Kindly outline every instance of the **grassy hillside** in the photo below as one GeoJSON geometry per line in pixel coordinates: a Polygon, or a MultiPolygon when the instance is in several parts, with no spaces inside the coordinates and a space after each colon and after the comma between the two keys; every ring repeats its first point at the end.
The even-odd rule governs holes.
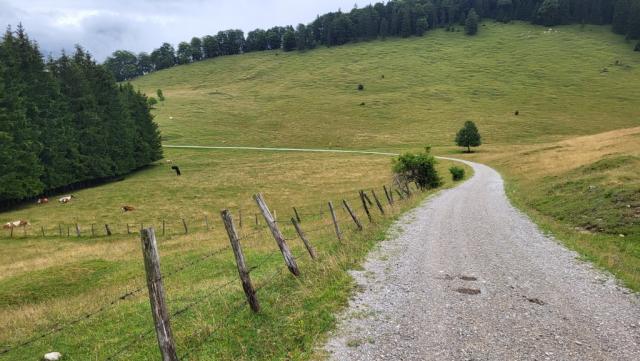
{"type": "Polygon", "coordinates": [[[423,38],[364,43],[300,53],[267,52],[220,58],[162,71],[141,78],[133,83],[149,94],[162,87],[168,101],[157,110],[157,119],[162,127],[166,143],[173,144],[322,147],[395,149],[421,148],[426,143],[436,146],[449,146],[454,133],[465,119],[474,119],[483,131],[487,144],[509,144],[550,141],[576,135],[592,134],[638,124],[638,100],[640,96],[640,57],[622,37],[611,34],[608,27],[559,27],[550,33],[546,28],[522,24],[501,24],[487,23],[476,38],[443,31],[430,32],[423,38]],[[364,84],[365,91],[357,92],[357,84],[364,84]],[[518,117],[513,116],[515,109],[522,114],[518,117]]]}
{"type": "MultiPolygon", "coordinates": [[[[154,73],[136,80],[133,85],[152,95],[160,87],[168,99],[155,110],[166,144],[342,148],[405,151],[432,145],[435,152],[483,161],[498,168],[507,177],[509,196],[545,228],[590,259],[616,273],[633,288],[640,289],[640,267],[638,214],[640,138],[640,54],[631,51],[632,46],[603,27],[558,27],[553,30],[527,25],[486,23],[476,38],[443,31],[429,32],[426,37],[363,43],[299,53],[266,52],[214,59],[154,73]],[[465,120],[475,120],[485,140],[480,152],[467,157],[451,144],[455,133],[465,120]]],[[[342,209],[339,216],[346,228],[348,242],[337,244],[327,217],[326,201],[349,197],[354,204],[355,189],[378,187],[390,181],[389,156],[166,149],[166,156],[182,168],[183,176],[177,178],[164,161],[118,182],[78,192],[72,204],[29,205],[0,215],[1,222],[22,218],[35,224],[27,237],[0,238],[0,350],[64,325],[64,329],[1,356],[4,360],[38,359],[45,351],[58,350],[71,360],[103,359],[112,354],[123,360],[158,359],[144,288],[120,301],[119,296],[139,289],[143,282],[140,246],[136,235],[126,235],[125,223],[159,226],[165,218],[169,234],[159,239],[163,271],[172,275],[165,280],[171,313],[197,301],[197,306],[177,317],[174,326],[180,356],[190,352],[189,360],[234,359],[309,359],[319,338],[334,325],[333,312],[344,305],[352,286],[346,270],[355,266],[383,235],[392,218],[417,203],[417,198],[390,210],[391,215],[361,234],[345,224],[350,221],[342,209]],[[283,272],[282,262],[262,223],[255,226],[255,207],[249,196],[261,190],[285,224],[293,206],[298,206],[323,262],[310,262],[288,225],[285,231],[304,270],[298,281],[283,272]],[[256,317],[241,305],[242,295],[230,251],[211,253],[228,245],[217,212],[228,206],[237,218],[241,208],[246,220],[241,232],[250,266],[263,265],[253,273],[265,311],[256,317]],[[59,224],[69,225],[81,223],[85,237],[91,224],[110,223],[119,234],[110,238],[54,237],[59,224]],[[48,225],[47,238],[35,237],[40,224],[48,225]],[[189,221],[190,235],[181,235],[182,217],[189,221]],[[118,208],[125,204],[137,207],[135,212],[125,214],[118,208]],[[100,313],[76,323],[86,311],[100,313]],[[103,311],[102,304],[117,300],[103,311]],[[205,217],[212,222],[206,230],[205,217]]],[[[438,167],[447,176],[448,161],[438,167]]]]}

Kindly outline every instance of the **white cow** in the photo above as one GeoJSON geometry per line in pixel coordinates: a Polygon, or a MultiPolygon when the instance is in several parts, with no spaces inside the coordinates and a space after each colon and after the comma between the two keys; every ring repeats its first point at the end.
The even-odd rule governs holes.
{"type": "Polygon", "coordinates": [[[6,229],[10,229],[18,227],[24,227],[31,224],[28,221],[24,220],[18,220],[16,221],[8,222],[3,225],[3,228],[6,229]]]}
{"type": "Polygon", "coordinates": [[[67,195],[60,198],[59,197],[59,202],[65,204],[71,201],[71,199],[75,198],[75,196],[73,195],[67,195]]]}

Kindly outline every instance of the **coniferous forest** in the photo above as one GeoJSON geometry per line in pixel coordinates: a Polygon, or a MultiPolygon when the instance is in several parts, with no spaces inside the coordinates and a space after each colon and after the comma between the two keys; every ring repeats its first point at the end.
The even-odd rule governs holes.
{"type": "Polygon", "coordinates": [[[62,54],[61,58],[44,60],[36,43],[29,39],[23,28],[19,26],[16,31],[7,29],[0,44],[0,205],[9,205],[25,199],[95,183],[117,177],[144,166],[162,157],[160,133],[151,115],[146,96],[134,90],[130,84],[118,85],[111,74],[101,65],[97,64],[82,48],[77,47],[73,55],[62,54]]]}
{"type": "MultiPolygon", "coordinates": [[[[611,24],[614,32],[633,40],[640,38],[640,0],[393,0],[353,9],[349,12],[333,12],[318,16],[312,23],[286,27],[277,26],[267,30],[257,29],[245,35],[242,30],[228,30],[182,42],[176,48],[167,42],[150,54],[146,53],[135,54],[125,50],[118,50],[105,61],[105,65],[119,82],[169,67],[222,56],[257,51],[281,49],[285,51],[312,49],[317,46],[336,46],[351,42],[364,41],[378,38],[420,36],[433,29],[444,28],[451,30],[455,27],[464,28],[471,12],[470,24],[474,22],[475,17],[508,23],[513,20],[526,21],[541,25],[548,26],[577,23],[602,25],[611,24]]],[[[640,51],[640,41],[635,49],[640,51]]]]}

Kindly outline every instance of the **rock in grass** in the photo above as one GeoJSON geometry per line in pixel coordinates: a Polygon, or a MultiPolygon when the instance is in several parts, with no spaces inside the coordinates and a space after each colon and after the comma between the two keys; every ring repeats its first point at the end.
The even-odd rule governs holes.
{"type": "Polygon", "coordinates": [[[45,354],[43,358],[44,361],[56,361],[61,360],[62,356],[62,354],[58,352],[51,352],[46,354],[45,354]]]}

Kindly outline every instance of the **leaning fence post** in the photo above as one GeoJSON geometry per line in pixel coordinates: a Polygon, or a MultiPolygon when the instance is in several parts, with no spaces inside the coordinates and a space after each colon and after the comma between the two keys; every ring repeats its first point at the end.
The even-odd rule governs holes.
{"type": "Polygon", "coordinates": [[[337,237],[339,242],[342,242],[342,233],[340,229],[332,202],[330,201],[329,200],[328,205],[331,214],[334,227],[336,234],[337,237]]]}
{"type": "Polygon", "coordinates": [[[345,207],[348,212],[359,230],[363,230],[363,227],[361,223],[346,200],[343,199],[343,203],[345,207]]]}
{"type": "Polygon", "coordinates": [[[182,221],[185,232],[185,234],[188,234],[188,229],[187,224],[184,218],[182,218],[182,221]]]}
{"type": "Polygon", "coordinates": [[[221,212],[221,216],[231,244],[235,256],[237,267],[242,285],[249,304],[253,312],[258,313],[260,310],[260,305],[256,296],[256,292],[252,284],[248,269],[247,269],[242,250],[236,230],[230,212],[226,209],[221,212]]]}
{"type": "Polygon", "coordinates": [[[296,220],[299,224],[301,221],[301,219],[297,210],[296,207],[292,207],[295,215],[296,220]]]}
{"type": "Polygon", "coordinates": [[[300,237],[312,259],[316,259],[317,257],[315,249],[311,246],[306,236],[302,230],[300,226],[298,221],[294,218],[291,218],[291,221],[294,226],[299,237],[300,237]]]}
{"type": "Polygon", "coordinates": [[[392,194],[391,197],[387,189],[386,185],[383,185],[383,189],[387,200],[389,204],[389,205],[393,205],[393,203],[392,194]]]}
{"type": "Polygon", "coordinates": [[[365,197],[366,196],[362,190],[361,190],[359,194],[364,209],[371,224],[373,222],[372,217],[369,210],[365,197]]]}
{"type": "Polygon", "coordinates": [[[299,276],[300,272],[293,256],[288,246],[284,237],[278,227],[261,194],[255,194],[254,198],[273,236],[277,243],[284,258],[286,264],[289,269],[295,276],[299,276]]]}
{"type": "Polygon", "coordinates": [[[366,200],[369,206],[373,206],[373,203],[366,193],[367,192],[362,191],[362,194],[366,200]]]}
{"type": "Polygon", "coordinates": [[[81,232],[80,227],[78,223],[75,224],[75,225],[77,236],[79,237],[81,236],[81,232]]]}
{"type": "Polygon", "coordinates": [[[165,297],[161,272],[160,267],[160,263],[155,234],[153,228],[149,228],[141,230],[141,238],[149,297],[159,347],[163,361],[178,361],[175,345],[172,334],[169,317],[165,301],[165,297]]]}
{"type": "Polygon", "coordinates": [[[404,198],[404,197],[400,190],[398,189],[396,189],[396,191],[402,201],[404,198]]]}
{"type": "Polygon", "coordinates": [[[378,208],[382,215],[385,215],[385,212],[383,207],[376,194],[374,190],[371,190],[373,196],[376,204],[378,208]]]}
{"type": "Polygon", "coordinates": [[[105,228],[107,236],[111,236],[112,234],[112,233],[108,224],[105,224],[105,228]]]}

